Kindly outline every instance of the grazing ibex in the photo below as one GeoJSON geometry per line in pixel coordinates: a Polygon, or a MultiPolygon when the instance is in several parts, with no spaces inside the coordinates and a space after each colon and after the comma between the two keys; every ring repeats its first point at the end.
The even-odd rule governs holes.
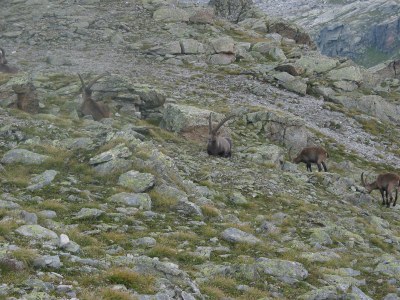
{"type": "Polygon", "coordinates": [[[324,148],[316,146],[310,146],[312,147],[307,147],[303,149],[297,157],[293,159],[293,162],[297,164],[301,162],[305,163],[308,171],[312,172],[311,164],[313,163],[317,164],[318,170],[322,172],[322,169],[321,164],[323,167],[325,172],[327,172],[328,171],[326,166],[325,161],[329,156],[327,152],[324,148]]]}
{"type": "Polygon", "coordinates": [[[235,116],[234,114],[229,115],[219,122],[215,128],[212,128],[212,113],[210,113],[209,120],[209,134],[207,148],[207,153],[210,155],[227,157],[231,157],[232,142],[230,138],[221,136],[219,136],[218,131],[224,123],[235,116]]]}
{"type": "Polygon", "coordinates": [[[110,108],[105,104],[100,102],[95,102],[92,98],[92,93],[91,86],[95,83],[101,78],[109,74],[110,73],[103,73],[95,78],[86,86],[80,74],[78,74],[80,80],[82,85],[82,92],[83,102],[80,108],[80,112],[84,115],[92,115],[94,120],[98,121],[103,118],[107,118],[111,116],[110,108]]]}
{"type": "Polygon", "coordinates": [[[8,64],[8,62],[5,57],[5,52],[3,48],[0,48],[0,72],[5,73],[17,73],[18,71],[18,69],[14,67],[6,65],[8,64]]]}
{"type": "Polygon", "coordinates": [[[398,194],[398,190],[400,185],[400,177],[396,174],[392,173],[388,173],[380,174],[375,181],[370,183],[366,183],[364,179],[363,172],[361,175],[361,180],[362,184],[370,194],[373,190],[378,189],[380,192],[383,200],[382,205],[387,205],[385,206],[390,207],[390,203],[391,203],[393,199],[392,193],[394,188],[395,192],[395,200],[392,206],[395,206],[397,201],[398,194]],[[388,200],[388,195],[390,195],[390,202],[388,200]],[[386,202],[384,201],[386,196],[386,202]]]}

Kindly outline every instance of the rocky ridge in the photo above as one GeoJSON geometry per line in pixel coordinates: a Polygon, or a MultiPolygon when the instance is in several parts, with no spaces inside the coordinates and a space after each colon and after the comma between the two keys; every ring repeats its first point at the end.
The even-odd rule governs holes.
{"type": "Polygon", "coordinates": [[[355,1],[351,0],[341,1],[304,1],[300,0],[284,1],[266,0],[268,1],[257,1],[257,5],[272,16],[288,19],[301,26],[305,27],[311,34],[322,53],[329,56],[345,56],[351,58],[364,65],[369,67],[392,58],[397,60],[399,45],[399,18],[400,6],[397,2],[385,0],[372,1],[355,1]]]}
{"type": "Polygon", "coordinates": [[[347,59],[329,58],[318,53],[305,30],[281,20],[274,20],[253,8],[237,25],[217,17],[210,7],[163,1],[119,1],[85,0],[79,1],[7,0],[0,14],[2,20],[1,45],[7,49],[9,64],[16,64],[22,72],[16,75],[0,74],[0,175],[2,191],[0,198],[0,294],[6,298],[83,299],[349,299],[397,299],[399,295],[399,207],[381,207],[377,192],[369,196],[359,182],[360,172],[377,173],[399,169],[398,98],[400,83],[391,73],[371,72],[347,59]],[[79,118],[80,83],[76,73],[92,78],[105,71],[111,72],[92,87],[95,99],[108,102],[114,117],[95,122],[90,116],[79,118]],[[213,111],[216,123],[229,111],[238,115],[224,126],[225,134],[231,134],[234,145],[232,159],[209,157],[205,150],[209,115],[213,111]],[[327,173],[305,173],[305,166],[289,163],[290,153],[312,143],[324,146],[330,154],[327,173]],[[16,98],[13,86],[35,85],[39,107],[39,114],[28,114],[11,107],[16,98]]]}

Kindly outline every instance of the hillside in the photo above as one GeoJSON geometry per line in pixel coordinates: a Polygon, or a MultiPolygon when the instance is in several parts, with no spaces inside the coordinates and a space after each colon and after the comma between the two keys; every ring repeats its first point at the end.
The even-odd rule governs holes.
{"type": "Polygon", "coordinates": [[[18,67],[18,74],[0,73],[0,299],[7,299],[363,299],[398,299],[400,295],[400,205],[382,206],[379,190],[368,194],[359,178],[363,171],[370,183],[380,174],[400,169],[399,94],[400,83],[390,64],[368,70],[347,59],[327,57],[319,53],[305,30],[285,21],[272,19],[257,9],[252,9],[238,25],[217,17],[210,7],[157,0],[62,0],[4,0],[0,16],[0,47],[5,49],[8,65],[18,67]],[[225,115],[236,114],[220,130],[233,140],[232,158],[209,156],[206,150],[210,112],[215,126],[225,115]],[[327,172],[306,171],[305,163],[295,164],[290,161],[307,145],[320,145],[328,151],[327,172]],[[94,100],[106,102],[113,116],[96,121],[90,116],[81,116],[82,92],[78,72],[91,90],[94,100]],[[91,86],[89,82],[101,74],[105,75],[91,86]],[[28,102],[24,111],[16,108],[28,102]]]}
{"type": "Polygon", "coordinates": [[[304,27],[309,31],[322,53],[329,56],[339,56],[348,57],[367,67],[371,67],[386,60],[399,58],[399,20],[400,6],[397,1],[385,0],[364,0],[360,1],[348,0],[309,1],[299,0],[284,1],[270,0],[263,1],[256,1],[258,6],[271,16],[283,18],[304,27]]]}

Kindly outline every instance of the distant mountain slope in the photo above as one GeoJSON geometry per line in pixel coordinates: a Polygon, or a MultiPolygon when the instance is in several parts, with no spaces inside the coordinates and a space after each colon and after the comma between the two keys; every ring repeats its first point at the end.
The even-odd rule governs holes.
{"type": "Polygon", "coordinates": [[[363,1],[345,0],[308,1],[300,0],[279,1],[275,0],[264,0],[256,4],[270,15],[289,19],[304,27],[311,33],[322,53],[331,56],[347,56],[359,63],[369,67],[388,59],[398,57],[400,44],[400,2],[388,0],[367,0],[363,1]]]}

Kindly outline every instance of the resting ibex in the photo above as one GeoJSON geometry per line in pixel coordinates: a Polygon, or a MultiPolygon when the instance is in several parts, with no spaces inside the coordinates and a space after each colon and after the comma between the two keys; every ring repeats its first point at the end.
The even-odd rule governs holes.
{"type": "Polygon", "coordinates": [[[370,193],[377,188],[380,192],[382,197],[382,205],[387,205],[385,206],[390,207],[390,203],[391,203],[393,199],[392,193],[394,188],[395,192],[395,200],[392,206],[395,206],[397,201],[398,194],[398,190],[400,185],[400,177],[396,174],[392,173],[388,173],[380,174],[375,181],[370,183],[366,183],[364,179],[363,172],[361,175],[361,180],[362,184],[366,189],[370,193]],[[388,200],[388,195],[390,195],[390,202],[388,200]],[[386,202],[384,201],[386,196],[386,202]]]}
{"type": "Polygon", "coordinates": [[[14,67],[6,65],[8,64],[8,62],[5,57],[5,52],[3,48],[0,48],[0,72],[5,73],[17,73],[18,71],[18,69],[14,67]]]}
{"type": "Polygon", "coordinates": [[[83,102],[80,108],[80,112],[84,115],[92,115],[94,120],[98,121],[103,118],[107,118],[111,116],[110,108],[105,104],[100,102],[95,102],[92,98],[92,93],[91,86],[95,83],[101,78],[109,74],[107,73],[103,73],[95,78],[86,86],[80,74],[78,74],[80,80],[82,85],[82,92],[83,102]]]}
{"type": "Polygon", "coordinates": [[[316,146],[311,146],[313,147],[307,147],[303,149],[297,157],[293,159],[293,162],[297,164],[301,162],[305,163],[307,167],[307,170],[311,172],[312,171],[311,164],[313,163],[317,164],[318,170],[322,172],[322,169],[321,164],[323,167],[325,172],[327,172],[328,171],[326,166],[325,161],[329,156],[327,152],[324,148],[316,146]]]}
{"type": "Polygon", "coordinates": [[[212,113],[210,113],[209,120],[209,134],[207,148],[207,153],[210,155],[227,157],[231,157],[232,142],[230,138],[221,136],[218,135],[218,131],[224,123],[235,116],[234,114],[229,115],[219,122],[215,128],[212,128],[212,113]]]}

